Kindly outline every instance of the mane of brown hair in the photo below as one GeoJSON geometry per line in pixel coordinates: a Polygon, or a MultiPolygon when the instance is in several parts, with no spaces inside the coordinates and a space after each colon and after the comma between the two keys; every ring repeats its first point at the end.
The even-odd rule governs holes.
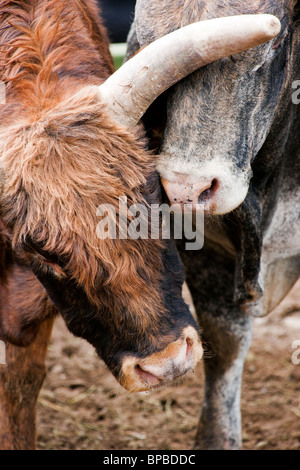
{"type": "Polygon", "coordinates": [[[98,20],[93,18],[94,2],[53,0],[45,2],[0,0],[0,41],[1,75],[7,83],[7,104],[0,112],[0,163],[5,175],[4,193],[1,202],[4,221],[13,231],[13,244],[16,248],[29,238],[42,246],[44,250],[67,260],[66,273],[83,286],[88,296],[95,302],[99,302],[99,292],[102,292],[101,302],[118,314],[124,307],[133,312],[139,311],[150,317],[157,314],[162,308],[159,292],[161,270],[161,242],[153,240],[99,240],[96,233],[97,220],[96,211],[99,204],[112,204],[118,213],[119,196],[126,195],[131,203],[145,203],[142,191],[154,167],[153,157],[146,152],[144,141],[134,133],[117,126],[107,117],[105,108],[100,102],[97,86],[113,71],[107,50],[103,55],[99,49],[100,45],[107,49],[107,39],[98,20]],[[141,293],[144,297],[144,305],[141,301],[141,293]],[[119,300],[113,306],[114,298],[119,300]]]}
{"type": "MultiPolygon", "coordinates": [[[[99,17],[96,13],[96,6],[94,0],[55,0],[41,1],[33,0],[29,1],[23,0],[18,1],[0,0],[0,78],[7,83],[7,93],[11,90],[11,81],[15,94],[18,90],[23,101],[27,90],[27,86],[33,85],[35,93],[44,82],[59,81],[59,91],[64,92],[64,85],[69,87],[81,84],[98,84],[105,80],[114,70],[112,59],[109,51],[107,35],[99,17]]],[[[42,95],[47,94],[48,87],[39,90],[42,95]]],[[[33,93],[31,88],[28,93],[33,93]]],[[[37,98],[41,100],[40,94],[37,98]]]]}

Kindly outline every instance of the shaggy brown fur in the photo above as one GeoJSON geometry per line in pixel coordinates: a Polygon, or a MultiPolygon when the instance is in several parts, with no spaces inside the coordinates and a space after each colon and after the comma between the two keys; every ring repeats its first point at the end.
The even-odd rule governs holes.
{"type": "Polygon", "coordinates": [[[172,241],[146,240],[100,240],[97,235],[97,207],[102,204],[111,204],[118,216],[120,195],[128,197],[128,204],[159,202],[160,188],[158,177],[154,171],[155,158],[145,150],[145,143],[140,131],[123,129],[111,120],[99,98],[98,87],[113,71],[106,35],[96,13],[96,0],[0,0],[0,78],[6,82],[7,105],[0,107],[0,335],[7,343],[7,364],[0,369],[0,449],[23,449],[34,448],[34,411],[39,389],[44,377],[43,363],[51,330],[53,318],[58,308],[71,332],[89,341],[116,377],[120,379],[124,355],[145,358],[178,340],[187,326],[192,325],[196,336],[196,324],[182,298],[183,269],[172,241]]]}
{"type": "Polygon", "coordinates": [[[1,76],[7,83],[7,103],[0,116],[1,165],[5,175],[4,195],[2,199],[2,214],[13,235],[13,245],[18,249],[29,240],[49,254],[54,254],[65,261],[65,274],[80,284],[93,302],[109,308],[117,316],[125,306],[132,315],[144,313],[144,320],[140,323],[146,330],[149,322],[162,310],[159,291],[161,244],[155,241],[99,240],[96,234],[97,219],[96,211],[99,204],[112,204],[118,213],[118,197],[125,194],[131,203],[146,203],[141,193],[153,165],[153,157],[145,153],[143,140],[139,142],[136,135],[118,127],[107,117],[104,107],[99,100],[97,87],[91,85],[101,83],[112,70],[111,60],[97,50],[103,27],[90,19],[88,10],[93,8],[93,2],[70,1],[18,2],[0,1],[0,30],[1,76]],[[84,11],[83,3],[90,7],[84,11]]]}

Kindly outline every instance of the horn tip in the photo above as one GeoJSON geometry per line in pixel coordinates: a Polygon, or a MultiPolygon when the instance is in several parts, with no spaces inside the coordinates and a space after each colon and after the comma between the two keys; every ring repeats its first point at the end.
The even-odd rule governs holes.
{"type": "Polygon", "coordinates": [[[264,17],[263,25],[264,31],[267,37],[271,38],[270,39],[275,37],[280,33],[281,29],[281,23],[279,19],[276,16],[272,15],[263,15],[264,17]]]}

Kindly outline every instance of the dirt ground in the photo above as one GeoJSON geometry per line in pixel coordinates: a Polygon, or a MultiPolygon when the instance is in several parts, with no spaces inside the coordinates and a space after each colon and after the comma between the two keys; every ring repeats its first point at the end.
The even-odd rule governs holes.
{"type": "MultiPolygon", "coordinates": [[[[149,393],[129,394],[121,388],[102,362],[97,358],[92,347],[82,340],[77,339],[68,332],[62,320],[58,319],[55,324],[47,361],[48,374],[41,392],[38,405],[38,449],[139,450],[186,450],[192,448],[199,415],[203,391],[203,374],[201,366],[179,386],[149,393]]],[[[253,343],[246,359],[242,395],[243,431],[243,448],[250,450],[283,450],[300,449],[300,365],[293,364],[292,355],[300,361],[300,282],[283,303],[271,316],[255,320],[253,343]],[[299,340],[298,352],[292,345],[295,340],[299,340]]]]}

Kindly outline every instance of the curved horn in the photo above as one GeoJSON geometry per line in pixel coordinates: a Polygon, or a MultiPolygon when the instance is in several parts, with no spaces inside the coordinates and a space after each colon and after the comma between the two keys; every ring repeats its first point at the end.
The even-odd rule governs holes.
{"type": "Polygon", "coordinates": [[[241,15],[229,17],[225,17],[199,22],[186,26],[155,41],[143,49],[135,56],[128,61],[99,87],[101,98],[107,104],[109,112],[114,119],[121,124],[130,127],[135,126],[152,103],[158,96],[171,86],[196,70],[214,61],[246,50],[268,41],[278,35],[281,29],[281,24],[277,17],[265,14],[256,15],[241,15]]]}

